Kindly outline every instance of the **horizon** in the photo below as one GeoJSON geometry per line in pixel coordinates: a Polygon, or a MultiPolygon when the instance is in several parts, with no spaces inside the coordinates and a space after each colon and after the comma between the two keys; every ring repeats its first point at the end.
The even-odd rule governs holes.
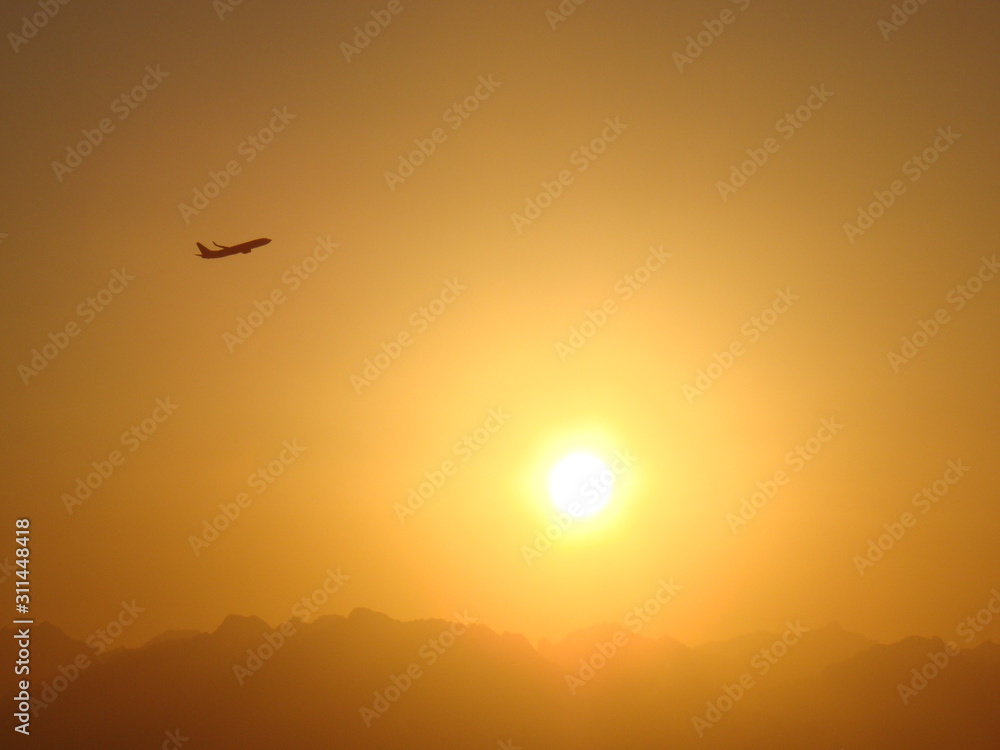
{"type": "MultiPolygon", "coordinates": [[[[332,612],[315,612],[308,620],[294,614],[285,620],[271,622],[255,614],[231,613],[223,617],[215,627],[204,630],[194,628],[176,627],[161,631],[143,640],[127,638],[128,629],[123,629],[123,635],[115,640],[115,648],[141,649],[170,632],[213,636],[229,619],[258,620],[275,632],[283,624],[295,621],[307,626],[325,618],[349,619],[359,611],[381,616],[401,625],[430,622],[455,622],[453,618],[432,616],[401,620],[388,613],[358,605],[346,613],[332,612]]],[[[954,641],[960,650],[974,649],[984,644],[1000,645],[1000,640],[984,634],[992,622],[982,625],[972,615],[956,627],[956,633],[912,633],[892,641],[880,641],[864,633],[845,628],[837,621],[805,625],[810,631],[837,630],[847,634],[860,636],[871,645],[891,645],[912,638],[927,640],[954,641]]],[[[543,641],[555,646],[563,644],[579,635],[607,629],[623,627],[624,622],[606,621],[593,623],[555,637],[544,635],[538,638],[530,638],[522,633],[494,628],[490,623],[477,621],[475,625],[483,627],[498,635],[511,635],[523,637],[536,652],[543,641]]],[[[684,642],[668,633],[649,634],[640,631],[646,628],[644,623],[633,635],[646,640],[669,640],[691,649],[732,642],[741,638],[758,635],[776,635],[781,629],[768,630],[764,629],[735,634],[729,638],[699,642],[684,642]]],[[[52,621],[44,620],[35,625],[49,625],[74,641],[85,642],[95,633],[89,633],[83,636],[73,634],[52,621]]],[[[994,591],[990,603],[997,601],[997,611],[1000,615],[1000,592],[994,591]]],[[[983,608],[988,613],[994,613],[991,608],[983,608]]]]}
{"type": "MultiPolygon", "coordinates": [[[[818,737],[840,746],[868,747],[887,726],[902,737],[917,730],[934,749],[957,738],[967,748],[1000,730],[997,718],[961,711],[961,726],[954,726],[953,707],[975,701],[1000,682],[1000,645],[990,639],[964,650],[951,641],[913,636],[892,645],[878,644],[833,625],[815,629],[790,620],[780,633],[755,633],[727,642],[688,647],[667,639],[648,639],[636,629],[608,624],[562,642],[532,644],[522,636],[496,632],[463,611],[450,621],[429,619],[405,622],[359,607],[346,616],[324,614],[311,622],[292,621],[272,626],[255,616],[229,615],[214,632],[173,632],[135,649],[125,648],[104,632],[84,643],[65,642],[55,626],[34,628],[38,648],[54,650],[37,668],[42,680],[30,705],[35,719],[51,720],[41,727],[49,748],[66,746],[58,737],[78,737],[80,719],[97,727],[114,720],[101,737],[128,747],[147,746],[159,727],[182,725],[164,732],[173,749],[194,739],[198,746],[217,747],[220,740],[264,748],[287,733],[270,725],[249,729],[220,717],[247,712],[247,700],[267,702],[279,716],[295,705],[312,705],[293,745],[322,746],[323,737],[334,735],[356,747],[379,746],[380,741],[414,742],[413,725],[422,726],[430,715],[443,725],[454,717],[455,692],[475,692],[475,719],[463,711],[463,722],[478,747],[547,747],[575,736],[589,748],[599,735],[614,737],[619,746],[645,747],[653,736],[678,747],[700,747],[705,740],[743,747],[763,733],[786,738],[793,713],[799,741],[814,747],[818,737]],[[208,688],[217,709],[207,715],[132,694],[141,685],[175,696],[208,688]],[[662,700],[669,719],[641,716],[638,728],[622,712],[623,705],[662,700]],[[846,724],[840,703],[861,700],[846,724]],[[523,709],[544,707],[547,717],[542,721],[523,709]],[[826,695],[823,701],[795,697],[804,692],[826,695]],[[574,722],[589,726],[586,738],[571,728],[574,722]],[[534,697],[517,697],[527,688],[534,697]]],[[[430,731],[439,742],[457,743],[460,739],[447,729],[430,731]]]]}

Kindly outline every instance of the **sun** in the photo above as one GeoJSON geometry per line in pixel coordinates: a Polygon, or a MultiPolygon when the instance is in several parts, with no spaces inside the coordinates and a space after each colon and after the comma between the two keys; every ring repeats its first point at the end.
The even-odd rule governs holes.
{"type": "Polygon", "coordinates": [[[607,505],[611,498],[615,482],[615,475],[604,460],[592,453],[579,451],[566,455],[554,465],[549,474],[548,487],[552,502],[562,511],[574,518],[585,518],[595,515],[607,505]]]}

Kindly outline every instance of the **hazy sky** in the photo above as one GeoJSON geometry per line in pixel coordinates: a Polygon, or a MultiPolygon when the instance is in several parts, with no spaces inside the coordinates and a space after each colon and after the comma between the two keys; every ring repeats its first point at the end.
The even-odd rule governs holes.
{"type": "Polygon", "coordinates": [[[121,641],[136,644],[167,628],[211,629],[233,611],[278,622],[337,569],[350,578],[319,612],[341,614],[362,605],[404,620],[466,611],[496,629],[550,637],[623,616],[670,580],[683,588],[646,631],[694,643],[781,626],[789,618],[820,625],[832,620],[880,640],[953,632],[999,585],[997,258],[998,9],[994,2],[927,3],[894,25],[892,3],[587,2],[561,18],[556,1],[480,4],[447,0],[283,4],[68,2],[50,20],[36,3],[19,0],[4,6],[2,236],[5,525],[32,517],[35,614],[85,638],[133,599],[146,610],[121,641]],[[606,511],[557,532],[549,550],[526,555],[555,514],[545,487],[548,468],[574,448],[628,457],[606,511]],[[262,236],[274,241],[250,254],[210,261],[195,258],[195,242],[233,244],[262,236]],[[418,512],[399,517],[411,488],[454,468],[418,512]],[[771,480],[774,491],[753,515],[740,501],[771,480]],[[227,508],[237,518],[205,545],[205,528],[227,508]]]}

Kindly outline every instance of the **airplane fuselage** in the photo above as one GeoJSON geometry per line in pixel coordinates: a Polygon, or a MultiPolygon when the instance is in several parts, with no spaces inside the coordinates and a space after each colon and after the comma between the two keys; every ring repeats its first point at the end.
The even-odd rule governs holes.
{"type": "Polygon", "coordinates": [[[217,250],[213,250],[204,246],[200,243],[196,243],[200,253],[200,257],[208,259],[219,258],[237,254],[245,254],[249,253],[254,249],[270,243],[272,241],[268,238],[260,238],[231,246],[223,246],[216,243],[217,250]]]}

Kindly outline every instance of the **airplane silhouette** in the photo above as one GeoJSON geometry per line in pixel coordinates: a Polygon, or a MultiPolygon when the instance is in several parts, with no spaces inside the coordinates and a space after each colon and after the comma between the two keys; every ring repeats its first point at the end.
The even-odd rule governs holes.
{"type": "Polygon", "coordinates": [[[270,243],[272,239],[266,238],[260,238],[243,243],[231,246],[225,246],[214,243],[219,250],[213,250],[206,247],[200,243],[196,243],[200,253],[199,257],[208,259],[219,258],[241,253],[249,253],[254,249],[270,243]]]}

